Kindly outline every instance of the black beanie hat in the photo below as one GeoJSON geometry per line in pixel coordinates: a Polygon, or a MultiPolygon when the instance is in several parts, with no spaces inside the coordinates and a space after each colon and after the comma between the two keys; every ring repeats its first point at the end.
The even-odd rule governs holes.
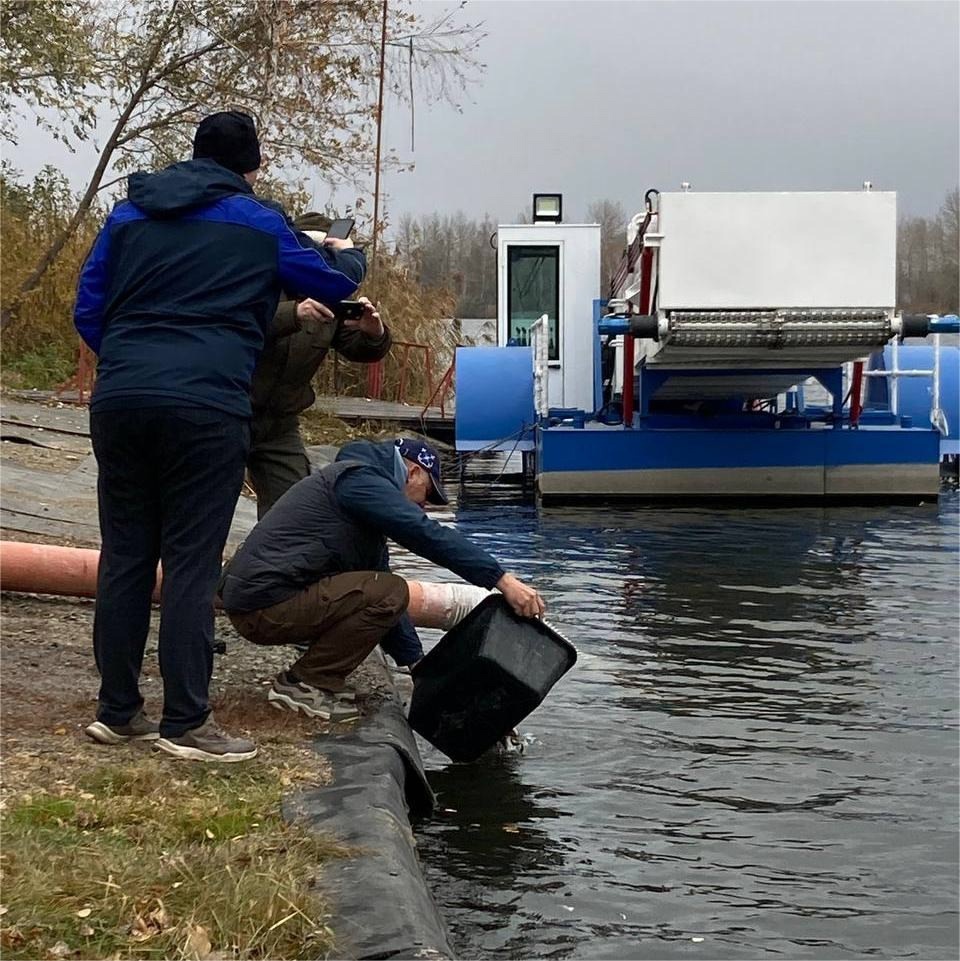
{"type": "Polygon", "coordinates": [[[253,119],[248,114],[234,110],[215,113],[206,117],[198,125],[193,144],[193,159],[208,158],[241,175],[259,169],[261,162],[260,147],[253,119]]]}

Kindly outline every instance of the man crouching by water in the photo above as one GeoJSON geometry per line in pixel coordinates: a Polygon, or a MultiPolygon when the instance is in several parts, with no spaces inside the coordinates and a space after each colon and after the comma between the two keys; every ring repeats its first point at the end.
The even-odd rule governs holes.
{"type": "Polygon", "coordinates": [[[224,607],[240,635],[256,644],[308,644],[307,650],[289,669],[275,677],[267,698],[277,706],[338,722],[359,716],[345,689],[345,679],[400,620],[410,602],[406,580],[389,572],[387,538],[481,587],[499,589],[518,616],[543,616],[546,606],[536,590],[505,571],[498,561],[459,533],[426,517],[425,504],[446,504],[438,455],[432,447],[417,440],[401,439],[394,442],[357,441],[344,446],[335,462],[292,486],[255,527],[226,568],[220,590],[224,607]]]}

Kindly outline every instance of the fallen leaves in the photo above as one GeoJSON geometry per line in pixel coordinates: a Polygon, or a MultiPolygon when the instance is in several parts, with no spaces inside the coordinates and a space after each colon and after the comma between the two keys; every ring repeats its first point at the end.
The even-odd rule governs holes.
{"type": "Polygon", "coordinates": [[[194,961],[203,961],[208,958],[212,950],[212,944],[207,930],[201,925],[188,922],[185,926],[186,937],[182,951],[185,958],[194,959],[194,961]]]}
{"type": "Polygon", "coordinates": [[[130,939],[137,943],[142,943],[162,933],[170,927],[170,919],[161,899],[156,899],[153,908],[145,914],[137,914],[130,926],[129,933],[130,939]]]}

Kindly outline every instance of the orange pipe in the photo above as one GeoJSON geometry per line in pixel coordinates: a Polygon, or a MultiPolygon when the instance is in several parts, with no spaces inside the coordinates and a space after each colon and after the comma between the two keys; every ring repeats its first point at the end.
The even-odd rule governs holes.
{"type": "Polygon", "coordinates": [[[94,550],[5,541],[0,541],[0,590],[87,597],[94,597],[96,593],[97,573],[100,551],[94,550]]]}
{"type": "MultiPolygon", "coordinates": [[[[0,590],[7,591],[92,598],[96,596],[97,572],[100,553],[96,550],[6,541],[0,541],[0,590]]],[[[462,618],[464,614],[487,595],[487,591],[464,584],[434,584],[408,580],[410,595],[408,610],[414,625],[447,629],[462,618]]],[[[154,597],[155,602],[159,600],[160,570],[154,597]]]]}

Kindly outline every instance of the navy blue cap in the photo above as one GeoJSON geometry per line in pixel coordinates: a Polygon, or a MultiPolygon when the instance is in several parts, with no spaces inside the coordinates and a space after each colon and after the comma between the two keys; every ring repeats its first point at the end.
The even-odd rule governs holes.
{"type": "Polygon", "coordinates": [[[400,438],[395,442],[401,456],[405,459],[418,464],[428,471],[431,479],[431,490],[427,497],[429,502],[437,504],[448,504],[449,500],[443,491],[440,458],[436,450],[429,445],[417,439],[400,438]]]}

